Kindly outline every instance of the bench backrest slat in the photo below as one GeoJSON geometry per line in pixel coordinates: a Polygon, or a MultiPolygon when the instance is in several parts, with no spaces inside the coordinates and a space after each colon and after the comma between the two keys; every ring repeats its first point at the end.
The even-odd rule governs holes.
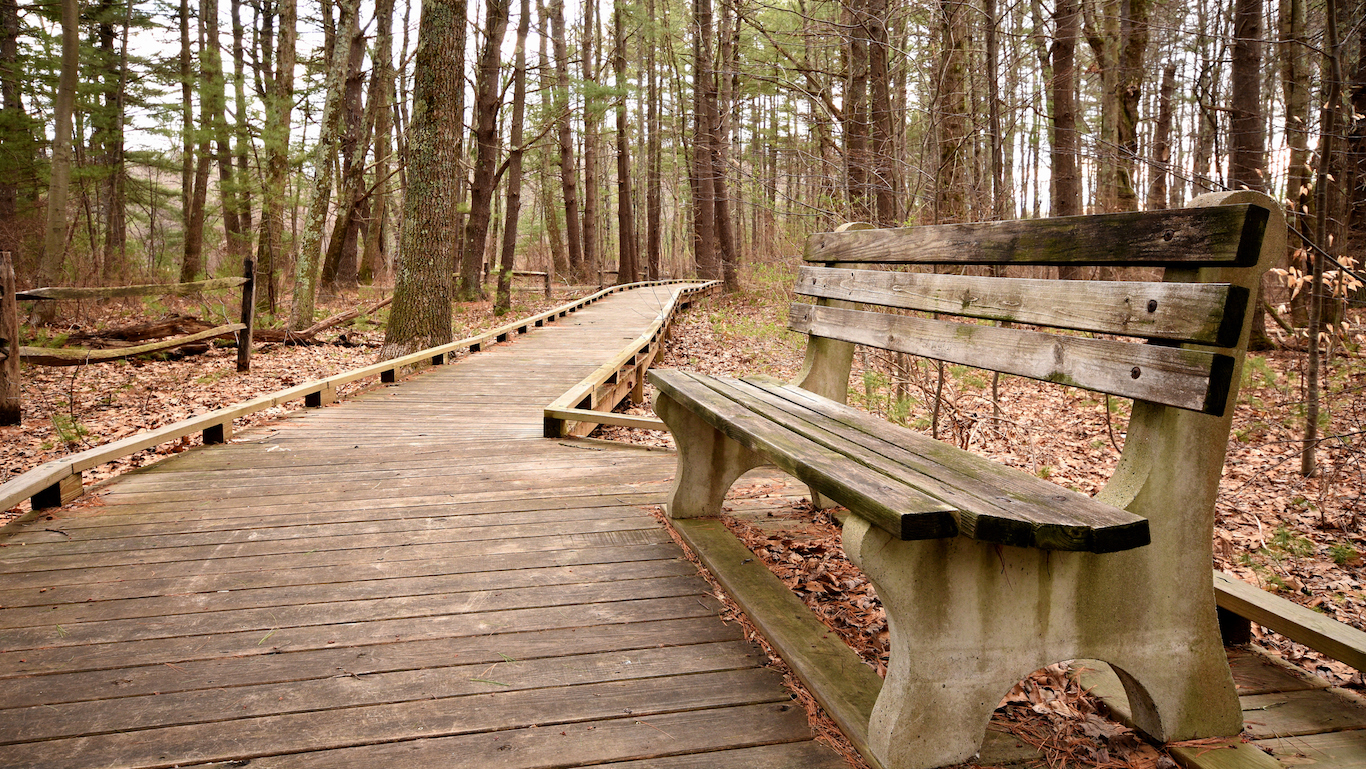
{"type": "Polygon", "coordinates": [[[1034,331],[946,321],[826,306],[793,304],[788,327],[797,332],[922,356],[1186,409],[1222,416],[1234,361],[1229,356],[1199,350],[1059,335],[1034,331]]]}
{"type": "Polygon", "coordinates": [[[1156,212],[1130,212],[1033,220],[1005,221],[813,234],[807,241],[805,261],[829,263],[968,264],[1171,266],[1197,267],[1214,266],[1239,267],[1256,264],[1268,217],[1267,210],[1247,203],[1156,212]]]}
{"type": "Polygon", "coordinates": [[[795,293],[808,297],[878,304],[889,307],[1103,333],[1231,347],[1236,346],[1247,303],[1248,291],[1226,284],[1087,281],[1081,291],[1075,283],[1053,280],[1004,278],[815,267],[801,267],[795,293]]]}

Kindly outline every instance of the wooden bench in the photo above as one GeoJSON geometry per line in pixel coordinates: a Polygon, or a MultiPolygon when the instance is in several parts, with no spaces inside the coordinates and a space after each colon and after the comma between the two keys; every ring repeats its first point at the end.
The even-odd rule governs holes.
{"type": "Polygon", "coordinates": [[[991,713],[1011,687],[1030,672],[1065,659],[1098,659],[1110,663],[1123,682],[1137,726],[1161,742],[1237,734],[1243,721],[1219,635],[1211,571],[1214,507],[1248,335],[1250,302],[1263,270],[1285,252],[1285,224],[1277,204],[1257,192],[1202,195],[1182,210],[883,230],[850,228],[809,238],[789,327],[809,335],[805,366],[796,384],[705,376],[682,371],[651,371],[658,412],[675,436],[680,462],[667,513],[674,518],[717,516],[728,487],[753,466],[775,465],[808,484],[817,505],[845,505],[844,548],[872,580],[888,614],[891,653],[888,673],[868,726],[869,749],[884,767],[934,767],[966,761],[978,752],[991,713]],[[1124,451],[1110,483],[1093,499],[870,416],[844,405],[855,343],[1134,398],[1124,451]],[[1098,265],[1166,268],[1162,282],[1060,281],[889,271],[887,265],[1098,265]],[[983,319],[1045,328],[1039,330],[983,324],[983,319]],[[925,317],[923,313],[966,318],[966,323],[925,317]]]}

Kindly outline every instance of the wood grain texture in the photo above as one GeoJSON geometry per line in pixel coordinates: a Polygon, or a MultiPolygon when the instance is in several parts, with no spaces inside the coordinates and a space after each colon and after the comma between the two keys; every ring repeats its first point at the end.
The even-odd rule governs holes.
{"type": "Polygon", "coordinates": [[[829,307],[793,304],[788,328],[801,333],[876,347],[1171,406],[1222,416],[1225,407],[1234,362],[1229,356],[1197,350],[1076,337],[1032,331],[829,307]]]}
{"type": "Polygon", "coordinates": [[[924,494],[901,481],[847,460],[839,453],[783,428],[709,388],[700,375],[679,371],[656,372],[652,380],[661,390],[687,407],[729,438],[760,454],[777,466],[820,492],[838,500],[902,539],[928,539],[953,536],[957,533],[956,510],[950,505],[924,494]]]}
{"type": "Polygon", "coordinates": [[[513,340],[338,404],[233,435],[234,443],[198,448],[112,482],[88,505],[51,510],[49,519],[7,529],[0,553],[0,710],[0,765],[157,767],[248,760],[254,765],[423,767],[442,764],[543,766],[638,762],[661,758],[727,766],[752,758],[759,767],[787,760],[834,769],[839,757],[813,741],[806,719],[756,648],[718,618],[720,606],[649,511],[664,500],[673,470],[672,454],[587,440],[540,438],[544,406],[640,336],[670,288],[656,295],[630,291],[587,305],[543,331],[510,335],[513,340]]]}
{"type": "Polygon", "coordinates": [[[1216,602],[1221,607],[1360,670],[1366,669],[1366,633],[1319,613],[1215,570],[1214,575],[1216,602]]]}
{"type": "Polygon", "coordinates": [[[719,380],[769,418],[864,465],[897,478],[956,508],[960,535],[1007,545],[1048,549],[1108,552],[1146,545],[1150,540],[1147,522],[1140,517],[928,437],[876,419],[853,408],[823,399],[796,388],[758,381],[730,382],[719,380]]]}
{"type": "Polygon", "coordinates": [[[795,293],[820,299],[841,300],[943,314],[1120,335],[1198,343],[1225,347],[1235,346],[1247,304],[1247,291],[1226,284],[1090,281],[1080,284],[1054,280],[986,277],[804,266],[799,270],[795,293]]]}
{"type": "Polygon", "coordinates": [[[1246,266],[1256,263],[1268,217],[1265,209],[1249,204],[1151,212],[1136,212],[887,229],[870,229],[814,234],[807,241],[804,259],[809,262],[932,264],[1014,264],[1151,266],[1246,266]]]}

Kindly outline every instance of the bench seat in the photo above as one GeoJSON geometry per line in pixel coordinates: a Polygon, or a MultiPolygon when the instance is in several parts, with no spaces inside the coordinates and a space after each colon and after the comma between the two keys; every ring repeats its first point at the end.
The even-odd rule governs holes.
{"type": "Polygon", "coordinates": [[[1052,550],[1115,552],[1145,545],[1151,541],[1147,519],[917,433],[793,386],[759,378],[733,379],[672,370],[652,371],[649,378],[659,389],[735,441],[807,484],[813,489],[904,541],[962,536],[996,544],[1052,550]]]}

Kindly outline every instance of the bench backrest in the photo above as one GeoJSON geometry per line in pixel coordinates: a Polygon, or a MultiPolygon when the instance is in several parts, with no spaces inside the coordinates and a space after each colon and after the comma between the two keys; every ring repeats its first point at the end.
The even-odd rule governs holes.
{"type": "Polygon", "coordinates": [[[1206,195],[1187,209],[892,229],[850,228],[810,236],[795,292],[809,301],[793,304],[789,327],[812,337],[804,386],[843,401],[838,372],[812,373],[813,358],[830,352],[830,343],[856,343],[1221,416],[1227,408],[1246,341],[1251,297],[1264,268],[1263,241],[1274,205],[1269,198],[1233,192],[1242,202],[1206,195]],[[1166,268],[1162,282],[1071,281],[879,270],[890,265],[975,266],[1034,265],[1166,268]],[[862,309],[857,304],[960,317],[966,322],[862,309]],[[1062,333],[984,324],[983,320],[1061,329],[1062,333]],[[1149,344],[1081,335],[1073,332],[1129,337],[1149,344]]]}

